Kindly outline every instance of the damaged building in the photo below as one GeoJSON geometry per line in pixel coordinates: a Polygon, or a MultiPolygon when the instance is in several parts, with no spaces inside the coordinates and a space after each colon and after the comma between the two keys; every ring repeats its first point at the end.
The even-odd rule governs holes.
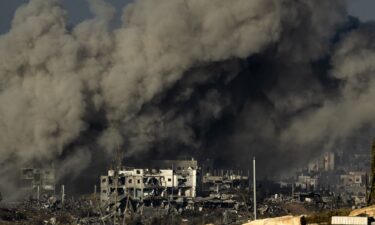
{"type": "Polygon", "coordinates": [[[40,195],[44,194],[51,195],[55,193],[56,183],[55,169],[53,167],[43,168],[30,167],[26,167],[21,169],[20,180],[20,186],[22,191],[24,192],[25,196],[29,196],[37,199],[40,195]]]}
{"type": "Polygon", "coordinates": [[[129,197],[133,200],[142,202],[151,200],[160,200],[159,202],[164,200],[191,199],[196,197],[197,189],[197,173],[198,167],[197,161],[193,160],[190,161],[186,160],[174,160],[170,161],[165,161],[155,162],[153,168],[128,168],[124,167],[117,170],[109,170],[107,175],[101,176],[101,180],[100,184],[101,190],[100,198],[102,205],[110,202],[117,201],[125,197],[129,197]]]}
{"type": "Polygon", "coordinates": [[[101,176],[100,187],[100,200],[101,206],[108,212],[117,211],[118,207],[122,213],[130,208],[135,212],[143,206],[160,207],[166,209],[175,208],[179,210],[198,210],[218,208],[244,209],[247,213],[246,193],[246,189],[250,191],[248,171],[222,170],[214,170],[214,164],[212,160],[207,160],[199,163],[193,159],[191,160],[164,160],[151,162],[149,168],[125,167],[119,167],[119,169],[110,169],[107,175],[101,176]]]}
{"type": "Polygon", "coordinates": [[[219,170],[221,171],[213,171],[212,175],[211,173],[203,175],[202,180],[202,185],[204,188],[204,192],[215,193],[223,192],[232,189],[244,189],[249,187],[249,178],[248,174],[244,174],[243,171],[223,170],[219,170]]]}

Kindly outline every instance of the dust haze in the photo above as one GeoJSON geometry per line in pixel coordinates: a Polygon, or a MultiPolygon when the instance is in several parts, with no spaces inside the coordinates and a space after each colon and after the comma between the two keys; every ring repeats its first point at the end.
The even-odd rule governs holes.
{"type": "Polygon", "coordinates": [[[266,174],[281,168],[285,170],[325,150],[337,149],[358,136],[373,137],[375,116],[375,47],[374,24],[361,22],[347,15],[345,1],[304,0],[159,0],[136,0],[122,9],[122,26],[113,28],[112,24],[117,10],[103,0],[89,0],[93,17],[73,27],[67,25],[67,14],[58,0],[32,0],[16,11],[9,32],[0,36],[0,188],[8,192],[18,168],[29,165],[52,163],[58,168],[58,178],[71,180],[81,178],[88,169],[94,180],[111,161],[117,149],[121,149],[124,157],[137,161],[162,158],[195,157],[199,159],[214,158],[222,165],[247,166],[249,157],[257,155],[266,174]]]}

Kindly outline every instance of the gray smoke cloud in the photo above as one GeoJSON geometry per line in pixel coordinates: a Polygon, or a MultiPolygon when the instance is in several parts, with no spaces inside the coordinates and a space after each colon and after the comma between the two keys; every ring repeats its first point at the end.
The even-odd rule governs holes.
{"type": "Polygon", "coordinates": [[[375,54],[373,41],[375,36],[374,24],[364,24],[358,29],[349,33],[342,41],[337,44],[332,56],[332,69],[329,74],[335,79],[340,80],[340,85],[338,89],[339,94],[332,98],[326,98],[321,101],[320,107],[306,114],[294,122],[286,133],[284,138],[289,139],[293,138],[301,144],[311,143],[317,140],[323,140],[328,138],[333,142],[340,139],[344,139],[357,132],[365,126],[373,127],[374,123],[375,111],[374,99],[375,95],[374,64],[375,54]]]}
{"type": "Polygon", "coordinates": [[[335,41],[339,29],[347,23],[346,2],[339,0],[253,0],[214,0],[136,0],[123,10],[121,27],[112,28],[116,10],[104,0],[89,0],[93,17],[73,27],[66,26],[66,13],[57,0],[32,0],[16,11],[10,31],[0,37],[0,152],[0,175],[0,190],[9,190],[10,178],[18,168],[30,164],[52,162],[60,168],[59,179],[79,177],[88,168],[96,176],[104,164],[109,164],[118,148],[127,157],[136,159],[188,156],[216,158],[224,164],[247,165],[244,155],[256,154],[265,159],[267,155],[274,154],[274,162],[288,154],[293,162],[301,147],[308,156],[330,143],[332,147],[338,141],[346,138],[373,121],[374,107],[371,101],[374,92],[372,74],[373,34],[370,28],[354,30],[335,41]],[[330,86],[327,81],[340,84],[330,86]],[[318,63],[325,60],[329,62],[323,65],[318,63]]]}

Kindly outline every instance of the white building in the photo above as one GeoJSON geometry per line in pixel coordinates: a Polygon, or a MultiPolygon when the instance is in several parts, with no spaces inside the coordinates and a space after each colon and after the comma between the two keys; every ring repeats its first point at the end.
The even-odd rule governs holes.
{"type": "Polygon", "coordinates": [[[162,169],[125,169],[125,168],[118,171],[113,170],[109,170],[107,176],[101,176],[101,193],[100,197],[102,202],[109,201],[112,197],[129,196],[133,199],[142,201],[148,198],[174,198],[178,197],[187,198],[196,198],[197,174],[197,169],[195,168],[187,167],[182,170],[162,169]]]}

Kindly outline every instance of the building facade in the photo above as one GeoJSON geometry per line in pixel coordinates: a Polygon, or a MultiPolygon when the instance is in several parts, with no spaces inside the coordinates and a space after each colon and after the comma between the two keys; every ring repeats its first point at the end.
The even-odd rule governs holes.
{"type": "Polygon", "coordinates": [[[25,193],[25,195],[31,196],[35,198],[39,197],[41,194],[45,194],[50,195],[55,193],[56,180],[54,168],[38,168],[30,167],[28,168],[22,168],[21,170],[20,181],[21,190],[25,193]]]}
{"type": "Polygon", "coordinates": [[[126,196],[138,201],[143,201],[152,198],[163,198],[167,199],[188,198],[196,198],[197,178],[197,166],[195,167],[185,163],[179,164],[176,161],[172,168],[160,169],[161,168],[151,169],[124,168],[117,170],[109,170],[107,176],[101,176],[100,188],[101,190],[100,198],[102,203],[110,201],[115,201],[126,196]]]}

